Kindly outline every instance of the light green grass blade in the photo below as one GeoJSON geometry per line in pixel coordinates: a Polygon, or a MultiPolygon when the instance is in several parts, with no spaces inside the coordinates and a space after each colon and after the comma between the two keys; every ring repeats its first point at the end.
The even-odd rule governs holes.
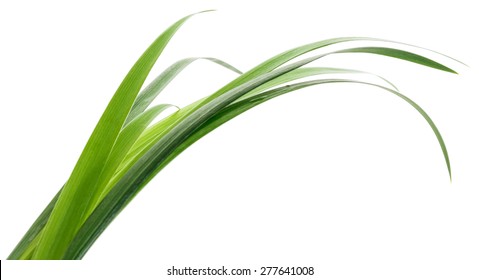
{"type": "Polygon", "coordinates": [[[201,59],[213,62],[230,70],[239,74],[242,74],[242,72],[236,68],[229,64],[221,60],[215,58],[207,57],[193,57],[183,59],[175,63],[168,68],[164,71],[156,78],[143,90],[139,93],[127,118],[125,124],[129,123],[129,122],[146,109],[161,92],[176,76],[190,64],[196,61],[201,59]]]}
{"type": "Polygon", "coordinates": [[[187,16],[174,24],[158,37],[142,55],[129,72],[119,87],[96,126],[58,200],[45,227],[37,248],[33,256],[34,259],[61,259],[65,251],[78,229],[91,202],[91,196],[97,183],[98,171],[102,169],[108,157],[135,99],[149,72],[168,42],[185,21],[192,16],[187,16]]]}
{"type": "MultiPolygon", "coordinates": [[[[286,93],[310,86],[324,83],[343,82],[354,82],[377,86],[393,93],[405,100],[420,112],[422,116],[426,119],[436,134],[441,145],[441,147],[445,146],[437,128],[427,114],[418,105],[408,98],[394,90],[378,85],[353,80],[327,79],[304,82],[275,89],[249,98],[226,107],[221,110],[197,129],[184,141],[163,161],[158,166],[156,170],[151,172],[155,174],[179,154],[193,143],[222,124],[247,110],[256,106],[268,100],[286,93]]],[[[68,258],[81,258],[94,241],[114,218],[125,206],[140,190],[141,186],[132,189],[131,192],[121,192],[121,197],[113,198],[116,194],[118,184],[105,198],[95,211],[86,222],[73,242],[67,254],[68,258]],[[109,209],[113,209],[108,215],[104,215],[109,209]],[[108,204],[116,200],[117,204],[113,203],[114,206],[108,204]],[[103,219],[98,218],[103,215],[103,219]]],[[[152,178],[152,174],[144,176],[152,178]]],[[[445,154],[448,163],[447,150],[445,154]]]]}

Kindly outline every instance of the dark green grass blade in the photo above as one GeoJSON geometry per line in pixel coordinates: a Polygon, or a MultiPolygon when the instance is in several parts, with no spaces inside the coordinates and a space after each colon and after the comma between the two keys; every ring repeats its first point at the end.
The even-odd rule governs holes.
{"type": "Polygon", "coordinates": [[[34,259],[60,259],[79,228],[90,203],[91,196],[97,183],[98,176],[98,170],[101,170],[107,159],[135,99],[149,72],[168,42],[185,21],[192,16],[187,16],[174,24],[157,38],[136,62],[119,87],[96,126],[58,200],[45,227],[37,248],[33,256],[34,259]]]}
{"type": "MultiPolygon", "coordinates": [[[[378,85],[351,80],[337,79],[327,79],[304,82],[275,89],[249,98],[226,107],[221,110],[197,129],[184,141],[163,161],[153,173],[155,174],[165,166],[173,159],[184,150],[199,139],[222,124],[242,113],[264,102],[280,95],[306,87],[323,83],[350,82],[360,83],[377,86],[393,93],[409,103],[420,112],[422,116],[426,119],[435,133],[442,147],[444,147],[446,162],[448,162],[447,152],[443,141],[437,128],[429,117],[418,105],[408,98],[394,90],[378,85]]],[[[68,251],[66,257],[74,259],[81,258],[96,239],[106,227],[125,206],[140,190],[142,186],[138,186],[129,192],[123,192],[121,197],[113,198],[118,190],[117,185],[106,197],[86,222],[79,232],[68,251]],[[111,201],[120,202],[112,208],[110,204],[111,201]],[[110,211],[110,215],[104,215],[106,211],[110,211]],[[103,215],[103,219],[96,219],[103,215]]],[[[146,175],[148,178],[152,175],[146,175]]]]}
{"type": "Polygon", "coordinates": [[[168,68],[164,71],[156,78],[143,90],[139,93],[137,98],[134,103],[125,123],[126,125],[139,114],[145,110],[171,81],[182,71],[190,64],[196,61],[201,59],[213,62],[230,70],[239,74],[242,74],[242,72],[231,65],[221,60],[215,58],[207,57],[193,57],[183,59],[175,63],[168,68]]]}
{"type": "Polygon", "coordinates": [[[337,53],[366,53],[382,55],[399,59],[415,63],[429,67],[448,72],[452,73],[457,74],[457,72],[446,66],[435,61],[420,55],[406,51],[392,48],[380,47],[362,47],[358,48],[353,48],[342,51],[338,51],[337,53]]]}

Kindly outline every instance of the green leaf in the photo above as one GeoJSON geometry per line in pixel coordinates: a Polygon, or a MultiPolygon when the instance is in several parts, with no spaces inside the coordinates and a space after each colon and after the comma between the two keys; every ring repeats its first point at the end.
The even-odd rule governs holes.
{"type": "Polygon", "coordinates": [[[61,259],[68,246],[85,217],[85,214],[91,203],[91,195],[94,191],[98,181],[98,173],[104,166],[135,99],[148,74],[159,56],[171,38],[184,22],[192,16],[190,15],[176,22],[156,39],[137,61],[127,75],[112,98],[89,139],[71,175],[62,191],[46,225],[37,248],[32,259],[61,259]]]}
{"type": "Polygon", "coordinates": [[[404,60],[422,65],[444,71],[452,73],[457,74],[457,72],[444,65],[432,60],[417,54],[402,50],[392,48],[380,47],[363,47],[359,48],[354,48],[342,50],[335,53],[366,53],[382,55],[395,58],[404,60]]]}

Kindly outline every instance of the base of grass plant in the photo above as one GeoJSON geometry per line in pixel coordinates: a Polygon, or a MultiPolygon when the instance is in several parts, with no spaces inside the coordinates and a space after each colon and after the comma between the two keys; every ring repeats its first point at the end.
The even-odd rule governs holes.
{"type": "Polygon", "coordinates": [[[382,78],[383,85],[343,77],[350,74],[366,73],[358,70],[305,66],[310,63],[329,55],[344,53],[366,53],[387,56],[408,61],[447,72],[457,73],[444,65],[418,54],[392,47],[375,46],[379,42],[399,46],[399,43],[372,38],[349,37],[325,40],[294,48],[275,56],[244,73],[223,61],[212,58],[202,58],[239,73],[238,77],[214,93],[187,106],[150,125],[163,110],[176,106],[165,104],[150,106],[159,93],[188,65],[199,58],[186,58],[170,66],[142,91],[143,84],[151,69],[173,35],[191,15],[176,22],[157,38],[143,54],[131,69],[112,98],[100,119],[68,180],[34,223],[10,255],[8,259],[81,259],[103,231],[146,184],[173,159],[193,143],[224,123],[244,112],[266,101],[284,94],[310,86],[331,83],[359,83],[378,87],[397,96],[415,108],[429,124],[439,142],[450,177],[451,172],[447,149],[437,127],[423,109],[396,89],[393,84],[382,78]],[[352,41],[366,44],[362,47],[346,48],[331,52],[325,52],[288,64],[291,60],[331,45],[341,45],[352,41]]]}

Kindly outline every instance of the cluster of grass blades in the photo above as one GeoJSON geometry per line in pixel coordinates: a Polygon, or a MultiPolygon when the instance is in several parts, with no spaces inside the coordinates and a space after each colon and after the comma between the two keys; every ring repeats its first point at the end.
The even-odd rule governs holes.
{"type": "Polygon", "coordinates": [[[190,15],[173,24],[153,42],[133,66],[110,101],[88,141],[68,180],[37,219],[10,255],[8,259],[81,259],[103,231],[121,211],[150,180],[172,160],[193,143],[219,126],[242,113],[268,100],[290,92],[315,85],[331,83],[360,83],[380,88],[397,96],[411,105],[421,114],[431,127],[440,145],[450,177],[451,171],[446,146],[435,124],[421,107],[399,92],[392,84],[385,80],[384,85],[344,77],[344,74],[365,73],[355,70],[319,67],[305,67],[311,62],[336,53],[366,53],[387,56],[408,61],[444,71],[455,73],[452,69],[421,55],[395,48],[377,46],[377,42],[397,43],[371,38],[338,38],[316,42],[289,50],[271,58],[245,73],[218,59],[204,58],[238,73],[238,77],[214,93],[183,108],[166,104],[150,106],[153,101],[172,79],[189,64],[200,58],[189,58],[179,61],[168,68],[149,85],[142,90],[143,83],[161,53],[174,34],[192,15],[190,15]],[[333,44],[339,46],[350,41],[363,42],[368,46],[347,48],[298,59],[311,52],[333,44]],[[171,107],[177,107],[176,111],[153,124],[154,119],[163,111],[171,107]]]}

